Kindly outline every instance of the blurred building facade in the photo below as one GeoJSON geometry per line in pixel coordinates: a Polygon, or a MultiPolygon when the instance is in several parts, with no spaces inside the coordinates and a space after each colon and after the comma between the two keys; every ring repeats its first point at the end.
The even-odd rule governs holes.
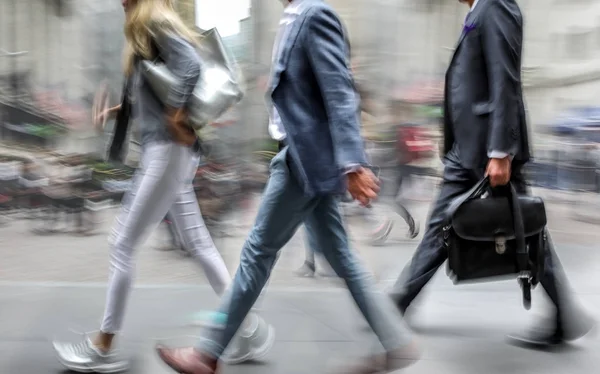
{"type": "MultiPolygon", "coordinates": [[[[453,0],[328,0],[338,12],[349,30],[353,56],[358,62],[361,80],[377,93],[380,100],[385,100],[399,87],[409,86],[421,80],[442,79],[456,42],[461,31],[464,18],[468,10],[465,5],[453,0]]],[[[519,0],[525,21],[525,34],[523,67],[525,92],[531,125],[538,130],[550,123],[561,111],[573,106],[594,106],[598,104],[596,93],[600,88],[600,2],[596,0],[557,0],[549,1],[519,0]]],[[[253,0],[253,13],[256,36],[255,40],[256,62],[265,67],[270,63],[271,48],[282,7],[276,0],[253,0]]]]}
{"type": "MultiPolygon", "coordinates": [[[[600,89],[600,2],[596,0],[562,1],[546,1],[521,0],[520,5],[524,14],[525,28],[523,79],[530,120],[537,130],[550,123],[562,111],[571,106],[598,106],[596,94],[600,89]]],[[[331,0],[332,4],[338,8],[348,24],[355,48],[365,61],[370,81],[389,92],[385,82],[402,86],[412,81],[430,78],[442,78],[460,32],[468,9],[457,1],[433,0],[424,1],[404,0],[355,0],[351,1],[331,0]],[[375,67],[370,72],[368,66],[375,67]]]]}
{"type": "Polygon", "coordinates": [[[577,106],[599,106],[598,92],[600,92],[600,2],[593,0],[563,1],[558,0],[545,4],[531,0],[523,0],[526,15],[525,78],[526,96],[531,118],[539,127],[549,124],[565,109],[577,106]]]}
{"type": "MultiPolygon", "coordinates": [[[[5,0],[0,2],[0,75],[8,80],[15,76],[22,77],[20,84],[38,92],[54,92],[66,101],[78,102],[82,101],[89,102],[100,81],[108,80],[116,87],[115,91],[119,92],[122,79],[121,53],[123,43],[122,28],[124,18],[122,8],[119,1],[94,0],[66,0],[56,1],[34,0],[5,0]]],[[[3,86],[0,90],[4,95],[11,95],[10,88],[3,86]]]]}
{"type": "MultiPolygon", "coordinates": [[[[88,102],[100,81],[108,79],[117,97],[121,81],[121,59],[123,14],[119,0],[65,0],[53,2],[42,0],[5,0],[0,3],[0,75],[5,77],[14,73],[28,72],[29,85],[46,90],[58,90],[69,100],[88,102]],[[28,52],[14,56],[13,52],[28,52]]],[[[399,88],[410,86],[421,81],[442,80],[467,11],[466,6],[455,0],[328,0],[341,15],[349,31],[353,54],[358,66],[358,78],[375,96],[378,102],[384,103],[399,88]]],[[[524,84],[531,123],[538,129],[549,123],[564,109],[578,105],[597,105],[596,93],[600,88],[600,0],[520,0],[525,19],[524,84]]],[[[243,66],[249,93],[241,109],[249,137],[266,135],[266,113],[263,102],[264,78],[269,72],[273,42],[282,10],[278,0],[252,0],[250,18],[240,21],[241,33],[231,42],[243,66]]],[[[180,0],[177,5],[187,23],[194,24],[194,0],[180,0]]],[[[7,78],[0,81],[0,92],[6,92],[7,78]]]]}

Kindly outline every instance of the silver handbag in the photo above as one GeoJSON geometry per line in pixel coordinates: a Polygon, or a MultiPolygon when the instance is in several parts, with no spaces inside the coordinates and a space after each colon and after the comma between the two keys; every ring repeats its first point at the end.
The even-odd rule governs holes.
{"type": "MultiPolygon", "coordinates": [[[[241,84],[241,75],[235,59],[227,51],[217,30],[214,28],[203,32],[196,48],[201,60],[201,71],[199,80],[187,104],[190,126],[197,131],[220,117],[243,98],[244,93],[241,84]]],[[[142,73],[149,83],[155,93],[162,102],[166,103],[170,89],[179,83],[163,63],[143,60],[142,65],[142,73]]]]}

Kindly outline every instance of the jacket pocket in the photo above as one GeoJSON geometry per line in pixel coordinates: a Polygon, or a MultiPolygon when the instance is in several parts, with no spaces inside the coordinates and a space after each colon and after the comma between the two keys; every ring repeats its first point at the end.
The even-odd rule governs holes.
{"type": "Polygon", "coordinates": [[[490,114],[492,110],[492,105],[490,102],[486,101],[484,102],[479,102],[473,103],[472,107],[472,111],[474,115],[480,116],[490,114]]]}

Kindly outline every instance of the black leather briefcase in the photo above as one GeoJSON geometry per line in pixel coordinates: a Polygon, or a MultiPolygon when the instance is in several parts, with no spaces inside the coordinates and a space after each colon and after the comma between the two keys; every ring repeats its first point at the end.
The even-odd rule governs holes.
{"type": "Polygon", "coordinates": [[[491,191],[488,178],[484,178],[478,184],[465,194],[453,201],[446,212],[446,223],[443,229],[444,244],[448,253],[448,273],[455,284],[470,281],[494,280],[500,277],[516,277],[522,289],[524,306],[529,309],[531,302],[531,288],[537,285],[543,275],[546,252],[546,214],[543,200],[539,197],[518,196],[512,184],[491,191]]]}

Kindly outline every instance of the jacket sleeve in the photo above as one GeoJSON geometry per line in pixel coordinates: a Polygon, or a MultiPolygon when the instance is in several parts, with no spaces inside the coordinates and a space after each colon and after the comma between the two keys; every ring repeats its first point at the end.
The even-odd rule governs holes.
{"type": "Polygon", "coordinates": [[[200,59],[195,49],[189,42],[173,33],[163,29],[156,33],[156,45],[160,57],[164,62],[169,70],[178,80],[180,84],[171,88],[168,96],[167,105],[174,108],[178,108],[182,107],[186,104],[196,85],[200,76],[200,59]]]}
{"type": "Polygon", "coordinates": [[[348,63],[347,45],[344,36],[342,25],[338,17],[329,7],[317,7],[311,14],[307,15],[306,24],[307,31],[304,39],[310,64],[319,86],[324,103],[334,145],[334,150],[338,165],[342,170],[346,170],[350,167],[358,165],[368,165],[360,132],[359,106],[359,99],[354,87],[352,78],[348,63]]]}
{"type": "Polygon", "coordinates": [[[482,20],[480,26],[483,52],[487,67],[491,107],[490,120],[490,127],[487,150],[488,155],[499,154],[514,156],[518,150],[519,118],[519,98],[521,87],[521,58],[523,31],[521,15],[514,1],[494,1],[489,2],[489,8],[486,15],[482,20]]]}

